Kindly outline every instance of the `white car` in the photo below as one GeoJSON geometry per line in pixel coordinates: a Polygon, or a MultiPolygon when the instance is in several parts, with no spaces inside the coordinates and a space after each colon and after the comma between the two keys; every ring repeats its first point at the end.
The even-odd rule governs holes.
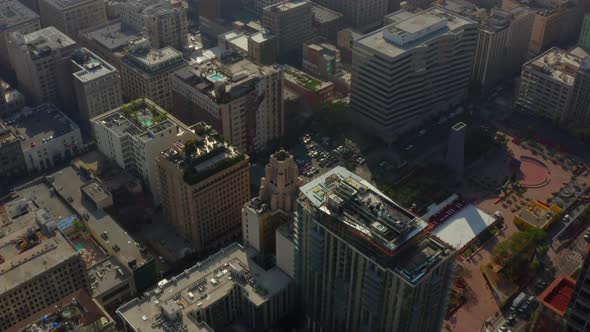
{"type": "Polygon", "coordinates": [[[413,149],[415,147],[411,144],[410,144],[405,147],[405,151],[409,151],[413,149]]]}
{"type": "Polygon", "coordinates": [[[159,256],[158,258],[159,262],[163,264],[167,262],[166,261],[164,257],[163,256],[159,256]]]}

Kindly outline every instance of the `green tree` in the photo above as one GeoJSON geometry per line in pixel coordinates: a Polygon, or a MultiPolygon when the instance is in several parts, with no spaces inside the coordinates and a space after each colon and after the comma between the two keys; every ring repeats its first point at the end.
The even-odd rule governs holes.
{"type": "Polygon", "coordinates": [[[538,257],[546,253],[547,249],[543,244],[547,236],[546,232],[540,229],[535,228],[514,234],[507,240],[497,245],[494,250],[492,259],[497,264],[503,267],[502,271],[505,276],[513,281],[525,272],[527,267],[532,268],[538,268],[539,266],[535,261],[538,257]]]}

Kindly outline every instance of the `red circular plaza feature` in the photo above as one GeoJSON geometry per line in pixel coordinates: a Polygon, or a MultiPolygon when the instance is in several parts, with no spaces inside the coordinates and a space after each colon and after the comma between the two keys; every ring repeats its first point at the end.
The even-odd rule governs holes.
{"type": "Polygon", "coordinates": [[[528,187],[539,186],[544,184],[547,180],[549,176],[548,170],[545,165],[541,162],[533,158],[521,156],[520,172],[518,180],[523,186],[528,187]]]}

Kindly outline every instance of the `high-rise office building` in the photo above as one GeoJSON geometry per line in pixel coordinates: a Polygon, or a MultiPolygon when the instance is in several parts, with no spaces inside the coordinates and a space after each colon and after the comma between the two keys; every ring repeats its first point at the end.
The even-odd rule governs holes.
{"type": "Polygon", "coordinates": [[[144,97],[148,98],[166,110],[172,109],[172,95],[170,77],[173,72],[186,65],[186,63],[181,52],[171,47],[166,47],[158,49],[151,48],[149,41],[142,37],[138,39],[130,42],[126,55],[122,60],[121,72],[122,84],[124,96],[128,99],[135,99],[144,97]]]}
{"type": "Polygon", "coordinates": [[[585,332],[590,331],[590,250],[589,250],[579,274],[578,280],[576,282],[576,287],[572,298],[569,304],[566,316],[567,321],[566,325],[565,332],[585,332]]]}
{"type": "Polygon", "coordinates": [[[520,7],[515,7],[509,11],[505,11],[497,9],[492,9],[490,15],[484,19],[480,24],[477,44],[472,74],[472,79],[480,82],[482,90],[488,90],[496,85],[499,81],[517,73],[522,65],[527,59],[528,49],[527,45],[531,34],[534,17],[534,13],[526,8],[520,7]]]}
{"type": "Polygon", "coordinates": [[[73,83],[79,112],[79,116],[82,121],[84,126],[88,127],[90,119],[114,109],[122,104],[121,83],[121,79],[117,69],[85,48],[80,48],[74,52],[72,56],[73,76],[73,83]]]}
{"type": "Polygon", "coordinates": [[[192,127],[198,137],[190,142],[173,144],[168,150],[162,152],[157,161],[160,175],[163,212],[166,220],[174,226],[179,234],[192,243],[197,252],[202,253],[218,249],[241,238],[241,207],[250,199],[249,166],[249,157],[224,141],[220,134],[204,123],[199,123],[192,127]]]}
{"type": "Polygon", "coordinates": [[[337,33],[345,26],[344,19],[344,15],[340,13],[321,6],[315,3],[311,3],[312,5],[312,15],[313,13],[312,27],[313,37],[322,37],[331,42],[335,43],[337,38],[337,33]]]}
{"type": "Polygon", "coordinates": [[[382,23],[384,15],[399,9],[399,1],[395,0],[366,0],[362,1],[356,0],[313,0],[317,3],[322,6],[343,14],[346,23],[356,29],[363,31],[368,31],[377,27],[382,23]]]}
{"type": "Polygon", "coordinates": [[[166,149],[175,142],[182,142],[194,138],[192,131],[184,124],[169,114],[149,99],[139,99],[91,119],[94,135],[98,149],[109,158],[114,161],[121,167],[137,175],[149,188],[156,204],[160,203],[159,173],[155,159],[159,156],[160,152],[166,149]]]}
{"type": "Polygon", "coordinates": [[[278,227],[290,219],[290,213],[295,209],[295,203],[301,182],[299,178],[298,168],[293,156],[284,150],[280,150],[270,156],[269,164],[265,168],[265,175],[261,180],[259,195],[243,206],[242,213],[242,236],[245,245],[254,248],[262,254],[275,254],[275,232],[278,227]]]}
{"type": "Polygon", "coordinates": [[[171,75],[174,107],[170,108],[172,113],[186,123],[194,123],[202,121],[210,124],[228,140],[231,144],[248,153],[260,151],[268,147],[270,143],[282,137],[284,133],[284,115],[282,70],[276,66],[259,66],[237,54],[224,58],[193,65],[183,68],[171,75]]]}
{"type": "MultiPolygon", "coordinates": [[[[453,249],[425,232],[428,224],[398,205],[365,180],[342,167],[337,167],[301,187],[293,226],[294,270],[295,278],[301,298],[306,330],[312,331],[382,331],[429,332],[440,331],[446,312],[454,268],[453,249]]],[[[277,243],[278,266],[285,266],[283,250],[288,248],[277,243]]],[[[289,242],[287,238],[277,237],[282,241],[289,242]]]]}
{"type": "Polygon", "coordinates": [[[560,45],[564,45],[574,41],[580,30],[586,6],[584,1],[562,0],[535,0],[531,1],[511,0],[502,0],[502,10],[509,10],[515,7],[522,6],[534,12],[534,19],[533,26],[529,43],[529,58],[536,56],[553,46],[560,45]]]}
{"type": "Polygon", "coordinates": [[[180,51],[187,45],[188,39],[188,24],[185,6],[177,6],[166,0],[132,0],[128,1],[115,2],[115,6],[119,7],[121,21],[144,33],[149,40],[153,48],[158,49],[168,47],[172,47],[180,51]]]}
{"type": "Polygon", "coordinates": [[[477,38],[477,23],[436,6],[414,14],[405,11],[396,12],[394,23],[354,40],[353,55],[353,70],[351,92],[351,110],[366,130],[380,137],[387,142],[391,142],[404,133],[413,128],[418,128],[424,120],[434,117],[463,101],[467,95],[477,38]]]}
{"type": "Polygon", "coordinates": [[[3,208],[9,213],[2,214],[2,224],[0,231],[3,235],[0,245],[0,330],[5,331],[11,326],[53,305],[61,299],[80,289],[90,292],[91,288],[82,257],[68,240],[59,232],[55,232],[48,228],[42,211],[34,211],[21,199],[7,203],[3,208]]]}
{"type": "Polygon", "coordinates": [[[547,118],[559,124],[570,126],[582,126],[590,123],[590,94],[590,59],[578,57],[572,53],[554,47],[523,65],[520,84],[516,104],[524,111],[534,113],[547,118]]]}
{"type": "Polygon", "coordinates": [[[248,36],[248,53],[249,59],[253,62],[258,65],[271,65],[275,63],[276,59],[276,39],[274,35],[267,31],[264,30],[248,36]]]}
{"type": "Polygon", "coordinates": [[[578,43],[578,45],[586,50],[587,52],[590,51],[590,14],[585,14],[580,32],[578,43]]]}
{"type": "Polygon", "coordinates": [[[278,56],[286,57],[301,54],[301,50],[303,43],[312,38],[312,4],[305,0],[292,0],[275,4],[264,8],[262,18],[262,26],[270,31],[276,38],[278,56]]]}
{"type": "Polygon", "coordinates": [[[294,289],[292,279],[276,267],[266,269],[257,264],[252,256],[252,252],[242,247],[238,243],[233,243],[169,280],[162,280],[156,288],[133,300],[117,309],[117,313],[123,323],[124,332],[155,332],[174,331],[201,332],[224,331],[239,323],[240,329],[258,332],[271,330],[294,309],[294,289]]]}
{"type": "Polygon", "coordinates": [[[8,48],[12,66],[16,73],[19,89],[34,103],[52,102],[60,105],[64,110],[69,111],[75,103],[71,87],[71,78],[70,59],[72,54],[77,47],[75,42],[62,32],[53,27],[48,27],[29,34],[11,33],[8,42],[8,48]]]}
{"type": "Polygon", "coordinates": [[[78,40],[78,35],[81,30],[102,24],[107,22],[106,10],[104,0],[39,0],[39,6],[41,18],[41,22],[44,27],[52,26],[58,29],[75,40],[78,40]]]}
{"type": "Polygon", "coordinates": [[[40,29],[40,18],[36,13],[17,0],[0,0],[0,23],[2,27],[0,30],[0,62],[5,69],[10,68],[10,57],[9,59],[7,40],[10,33],[17,32],[25,35],[40,29]]]}

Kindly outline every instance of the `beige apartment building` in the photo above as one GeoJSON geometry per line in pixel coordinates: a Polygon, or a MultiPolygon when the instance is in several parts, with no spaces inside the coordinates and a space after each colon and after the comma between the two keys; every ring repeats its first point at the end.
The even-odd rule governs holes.
{"type": "Polygon", "coordinates": [[[499,81],[519,72],[520,68],[527,58],[528,50],[527,46],[531,35],[534,18],[534,12],[523,7],[516,7],[508,11],[496,9],[492,9],[490,15],[481,22],[478,34],[478,39],[472,73],[472,79],[480,82],[481,86],[484,91],[494,87],[499,81]]]}
{"type": "Polygon", "coordinates": [[[139,98],[146,97],[165,109],[170,109],[172,105],[170,76],[173,72],[186,65],[182,53],[171,47],[166,47],[159,49],[155,49],[151,48],[150,43],[145,37],[140,38],[129,42],[126,56],[122,60],[121,72],[123,92],[125,98],[131,100],[139,98]]]}
{"type": "Polygon", "coordinates": [[[218,249],[241,238],[241,207],[250,199],[249,166],[249,158],[234,147],[224,142],[222,137],[209,126],[203,123],[193,126],[198,138],[185,144],[177,143],[157,157],[160,175],[163,212],[167,222],[171,223],[184,238],[190,241],[196,250],[201,253],[218,249]]]}
{"type": "Polygon", "coordinates": [[[170,109],[173,114],[186,123],[190,124],[204,121],[212,126],[219,132],[234,146],[247,153],[258,152],[268,147],[271,142],[283,136],[284,132],[284,114],[282,69],[276,66],[258,66],[237,53],[224,59],[215,60],[185,67],[171,75],[174,107],[170,109]]]}
{"type": "Polygon", "coordinates": [[[77,46],[75,42],[62,32],[52,26],[25,35],[18,33],[11,34],[8,42],[8,46],[12,67],[16,73],[19,89],[34,103],[52,102],[60,104],[64,110],[70,110],[76,102],[71,90],[71,81],[70,58],[77,46]]]}
{"type": "Polygon", "coordinates": [[[42,26],[46,27],[53,26],[60,30],[73,39],[78,40],[78,35],[81,30],[102,24],[107,22],[106,10],[104,0],[39,0],[39,6],[42,26]]]}
{"type": "Polygon", "coordinates": [[[242,238],[245,246],[254,248],[258,252],[264,254],[275,254],[275,233],[278,227],[290,220],[290,213],[294,211],[298,191],[302,182],[299,178],[298,168],[293,156],[284,150],[279,150],[270,156],[269,164],[265,166],[265,175],[261,180],[259,195],[245,204],[242,210],[242,238]]]}
{"type": "Polygon", "coordinates": [[[87,49],[81,47],[72,55],[72,65],[74,69],[73,77],[73,81],[80,118],[83,122],[83,126],[88,128],[90,119],[116,108],[122,104],[121,79],[117,69],[87,49]]]}
{"type": "Polygon", "coordinates": [[[516,103],[518,107],[524,111],[534,113],[552,120],[556,123],[569,126],[582,126],[590,124],[590,94],[590,59],[580,57],[572,53],[554,47],[523,65],[518,95],[516,103]]]}
{"type": "Polygon", "coordinates": [[[563,45],[576,39],[581,28],[585,6],[582,2],[576,2],[569,0],[538,0],[532,1],[502,0],[502,10],[509,10],[515,7],[522,6],[527,8],[535,13],[533,26],[529,43],[529,58],[536,56],[551,47],[557,45],[563,45]]]}

